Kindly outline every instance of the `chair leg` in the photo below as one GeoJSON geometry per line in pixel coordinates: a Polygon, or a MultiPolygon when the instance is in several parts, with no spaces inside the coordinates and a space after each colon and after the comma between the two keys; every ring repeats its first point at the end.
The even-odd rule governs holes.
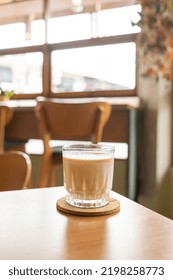
{"type": "Polygon", "coordinates": [[[31,176],[27,185],[26,189],[33,189],[33,185],[32,178],[31,176]]]}
{"type": "Polygon", "coordinates": [[[52,163],[50,170],[49,182],[49,186],[51,187],[56,186],[56,166],[52,163]]]}
{"type": "Polygon", "coordinates": [[[51,156],[45,156],[43,155],[41,159],[40,168],[38,183],[38,187],[41,188],[47,187],[51,186],[48,184],[50,183],[49,180],[51,172],[51,156]]]}

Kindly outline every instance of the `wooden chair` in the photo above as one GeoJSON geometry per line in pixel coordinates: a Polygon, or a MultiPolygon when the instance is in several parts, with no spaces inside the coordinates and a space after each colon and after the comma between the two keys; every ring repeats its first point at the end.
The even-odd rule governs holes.
{"type": "Polygon", "coordinates": [[[6,126],[10,121],[12,119],[13,113],[12,109],[7,106],[0,106],[0,153],[3,153],[4,152],[5,140],[5,128],[6,126]]]}
{"type": "Polygon", "coordinates": [[[0,191],[15,190],[23,189],[26,188],[29,182],[31,174],[31,161],[28,155],[22,152],[14,151],[10,151],[12,152],[7,152],[0,154],[0,191]]]}
{"type": "Polygon", "coordinates": [[[16,140],[6,140],[5,142],[5,130],[6,126],[10,123],[11,120],[14,115],[13,109],[5,105],[0,106],[0,153],[2,153],[5,151],[12,151],[12,150],[25,152],[25,147],[26,141],[16,140]]]}
{"type": "Polygon", "coordinates": [[[110,115],[111,111],[111,105],[106,102],[102,101],[94,101],[82,99],[78,100],[70,99],[38,98],[36,108],[36,115],[37,115],[40,132],[41,139],[43,140],[44,152],[41,161],[41,165],[39,178],[38,187],[47,187],[56,185],[56,177],[55,168],[57,164],[62,162],[62,147],[58,147],[52,148],[50,145],[50,140],[68,140],[81,141],[88,140],[93,143],[97,143],[101,141],[102,137],[103,129],[110,115]]]}

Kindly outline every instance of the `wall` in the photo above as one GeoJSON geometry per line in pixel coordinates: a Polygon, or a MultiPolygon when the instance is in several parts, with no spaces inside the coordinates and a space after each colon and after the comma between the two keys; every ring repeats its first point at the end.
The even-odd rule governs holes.
{"type": "Polygon", "coordinates": [[[173,172],[171,168],[171,83],[163,79],[155,80],[157,79],[151,78],[141,78],[140,81],[139,93],[141,100],[141,106],[139,132],[140,132],[139,139],[139,177],[140,189],[139,202],[143,205],[152,209],[168,217],[173,219],[173,172]]]}

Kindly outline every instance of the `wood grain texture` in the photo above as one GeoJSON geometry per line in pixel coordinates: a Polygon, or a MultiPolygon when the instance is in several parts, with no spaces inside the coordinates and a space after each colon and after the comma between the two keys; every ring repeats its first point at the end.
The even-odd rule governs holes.
{"type": "Polygon", "coordinates": [[[50,188],[4,192],[0,192],[0,223],[1,227],[0,234],[0,259],[15,260],[25,259],[36,260],[78,260],[114,260],[118,259],[133,260],[137,259],[156,260],[173,259],[173,221],[150,210],[116,193],[111,192],[111,196],[120,201],[121,209],[117,215],[109,215],[94,217],[83,217],[64,214],[57,211],[56,206],[57,200],[65,195],[65,189],[58,186],[54,188],[50,188]]]}
{"type": "Polygon", "coordinates": [[[0,155],[0,191],[6,191],[17,190],[22,189],[27,187],[29,183],[31,175],[31,170],[32,166],[31,161],[28,155],[25,153],[18,151],[8,151],[10,152],[5,152],[1,154],[0,155]]]}
{"type": "MultiPolygon", "coordinates": [[[[15,139],[19,140],[38,139],[40,138],[39,131],[35,111],[35,105],[34,101],[32,106],[31,102],[26,100],[21,103],[20,101],[8,101],[7,103],[9,107],[13,107],[14,115],[12,121],[7,125],[6,132],[6,139],[11,140],[15,139]]],[[[128,103],[131,104],[127,99],[127,103],[122,105],[120,104],[112,104],[112,110],[111,115],[108,121],[105,126],[103,134],[103,141],[114,142],[124,142],[128,143],[129,139],[128,138],[129,111],[131,110],[131,106],[127,105],[128,103]]],[[[136,102],[134,106],[136,109],[136,102]]]]}

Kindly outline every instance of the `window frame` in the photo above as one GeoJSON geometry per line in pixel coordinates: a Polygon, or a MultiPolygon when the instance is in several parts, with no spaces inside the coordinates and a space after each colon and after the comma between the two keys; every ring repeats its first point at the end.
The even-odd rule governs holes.
{"type": "MultiPolygon", "coordinates": [[[[138,65],[137,52],[137,37],[138,33],[133,33],[129,34],[117,35],[105,37],[100,37],[75,41],[64,42],[54,43],[49,43],[45,42],[44,44],[40,45],[27,46],[16,48],[0,49],[0,55],[8,55],[28,53],[35,52],[41,52],[43,55],[42,81],[42,86],[43,90],[42,93],[14,94],[13,99],[32,99],[38,96],[66,98],[67,97],[81,97],[124,97],[137,96],[138,87],[137,72],[138,65]],[[93,91],[71,92],[51,92],[51,55],[53,51],[58,50],[87,47],[92,46],[97,46],[115,44],[128,43],[133,41],[136,45],[136,62],[135,85],[136,85],[134,89],[120,90],[93,91]]],[[[45,20],[46,24],[48,19],[46,9],[47,9],[48,1],[44,1],[46,2],[45,7],[45,12],[43,17],[45,20]]],[[[129,0],[126,0],[126,5],[119,5],[121,6],[129,6],[135,3],[133,0],[131,4],[129,0]]],[[[45,36],[47,33],[47,23],[45,26],[45,36]]],[[[53,16],[50,13],[49,17],[53,16]]],[[[118,8],[119,4],[115,6],[118,8]]],[[[47,36],[44,37],[47,38],[47,36]]]]}
{"type": "MultiPolygon", "coordinates": [[[[99,46],[103,45],[116,44],[134,42],[137,44],[136,42],[137,34],[139,33],[132,33],[134,34],[122,35],[112,36],[99,38],[95,38],[84,40],[77,41],[73,42],[58,43],[50,44],[49,47],[50,51],[49,55],[51,56],[51,52],[57,50],[62,50],[67,49],[78,48],[94,46],[99,46]]],[[[69,92],[63,93],[65,92],[52,93],[50,88],[49,92],[49,96],[52,97],[112,97],[116,96],[120,97],[127,96],[136,96],[137,94],[137,70],[135,74],[136,85],[134,89],[120,90],[95,91],[89,91],[73,92],[69,92]]],[[[137,60],[137,50],[136,52],[136,62],[137,60]]],[[[137,68],[137,63],[136,65],[136,70],[137,68]]],[[[51,68],[50,71],[51,73],[51,68]]]]}

